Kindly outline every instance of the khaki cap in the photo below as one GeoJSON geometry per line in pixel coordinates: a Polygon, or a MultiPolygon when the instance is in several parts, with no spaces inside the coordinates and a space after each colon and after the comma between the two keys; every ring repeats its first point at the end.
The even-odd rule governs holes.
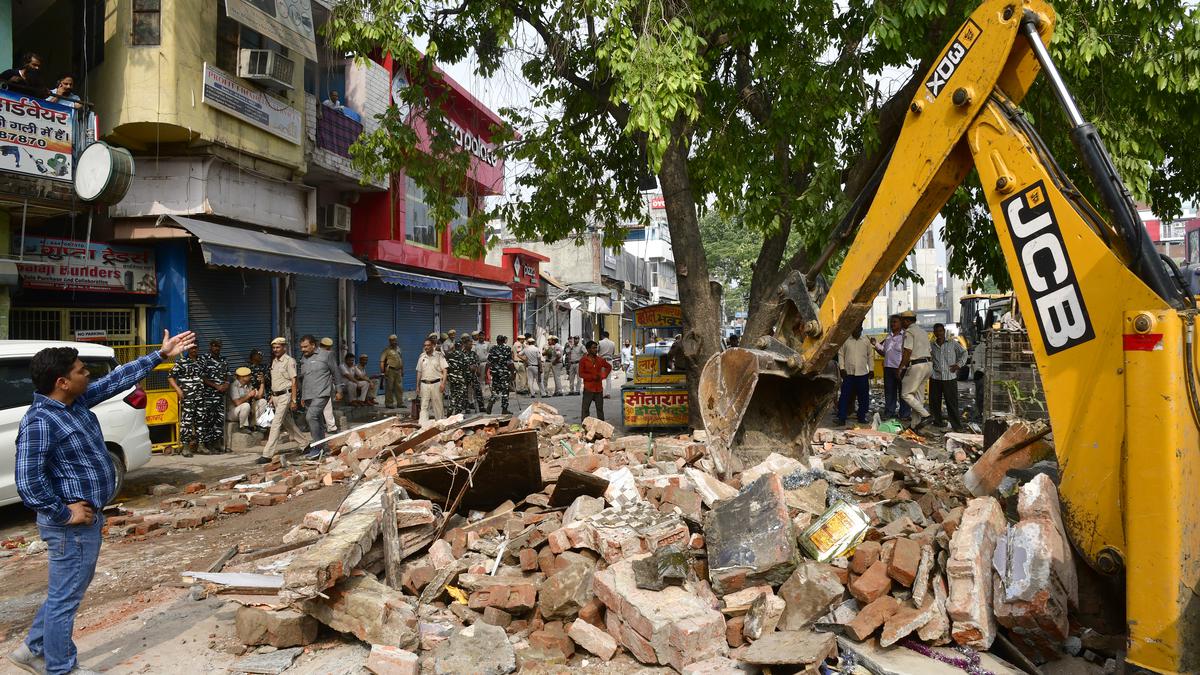
{"type": "Polygon", "coordinates": [[[457,333],[456,329],[450,329],[447,334],[449,335],[453,335],[457,334],[457,333]]]}
{"type": "Polygon", "coordinates": [[[330,337],[325,337],[320,340],[320,345],[326,347],[333,347],[333,341],[330,337]]]}
{"type": "Polygon", "coordinates": [[[900,318],[916,319],[916,315],[914,311],[908,310],[903,312],[902,311],[899,315],[900,318]]]}
{"type": "Polygon", "coordinates": [[[287,345],[287,340],[283,337],[277,337],[272,340],[270,344],[275,345],[277,344],[282,345],[287,345]]]}
{"type": "Polygon", "coordinates": [[[247,367],[243,367],[236,368],[235,373],[236,376],[250,376],[253,372],[247,367]]]}
{"type": "Polygon", "coordinates": [[[392,334],[388,336],[388,341],[398,340],[398,338],[396,334],[392,334]]]}

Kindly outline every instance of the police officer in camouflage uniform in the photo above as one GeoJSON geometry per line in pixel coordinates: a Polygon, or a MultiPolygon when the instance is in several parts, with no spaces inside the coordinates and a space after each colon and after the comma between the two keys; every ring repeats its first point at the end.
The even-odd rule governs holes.
{"type": "Polygon", "coordinates": [[[178,395],[180,404],[179,440],[183,446],[182,453],[183,457],[191,457],[195,452],[199,452],[198,444],[202,441],[201,430],[200,418],[202,418],[204,390],[207,388],[203,381],[203,372],[198,357],[198,347],[194,345],[176,361],[168,376],[168,382],[178,395]]]}
{"type": "Polygon", "coordinates": [[[228,451],[224,446],[224,425],[226,417],[225,405],[226,393],[229,388],[230,373],[227,362],[221,355],[221,340],[213,339],[210,343],[210,352],[199,359],[204,386],[199,421],[201,441],[212,454],[218,454],[228,451]]]}
{"type": "Polygon", "coordinates": [[[512,387],[515,370],[513,351],[507,344],[507,337],[499,334],[496,338],[496,345],[492,347],[488,355],[487,364],[491,379],[491,397],[487,406],[487,413],[491,413],[497,398],[501,401],[501,414],[509,414],[509,394],[512,387]]]}
{"type": "Polygon", "coordinates": [[[468,399],[469,383],[473,359],[473,354],[461,348],[455,348],[445,353],[445,357],[448,363],[448,384],[446,394],[446,415],[453,415],[468,412],[469,403],[468,399]]]}
{"type": "Polygon", "coordinates": [[[466,396],[463,412],[468,413],[481,412],[483,405],[482,391],[480,381],[482,377],[481,369],[474,348],[474,336],[468,333],[460,338],[458,351],[466,355],[469,366],[467,373],[466,396]]]}

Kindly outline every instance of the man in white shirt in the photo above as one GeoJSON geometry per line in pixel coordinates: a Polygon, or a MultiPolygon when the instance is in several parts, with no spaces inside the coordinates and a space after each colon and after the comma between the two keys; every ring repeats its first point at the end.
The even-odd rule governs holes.
{"type": "Polygon", "coordinates": [[[526,376],[526,380],[530,396],[541,398],[543,394],[540,387],[540,377],[542,356],[542,352],[536,345],[534,341],[527,336],[526,342],[520,354],[521,359],[525,366],[526,376]]]}
{"type": "Polygon", "coordinates": [[[443,353],[432,339],[427,339],[424,344],[424,350],[417,362],[416,371],[418,382],[420,401],[419,423],[424,426],[427,421],[441,419],[444,415],[443,395],[447,384],[448,364],[443,353]]]}
{"type": "Polygon", "coordinates": [[[610,394],[612,386],[611,381],[613,374],[618,369],[617,350],[616,344],[611,340],[609,332],[605,331],[601,333],[601,339],[598,344],[597,355],[602,358],[606,359],[613,367],[612,371],[604,381],[604,398],[610,398],[610,394]]]}
{"type": "Polygon", "coordinates": [[[548,339],[548,345],[543,352],[542,389],[546,396],[551,396],[549,382],[554,382],[554,396],[563,396],[562,390],[563,386],[561,374],[564,351],[561,345],[559,345],[557,336],[551,335],[548,339]]]}
{"type": "Polygon", "coordinates": [[[365,401],[366,405],[372,406],[377,405],[374,396],[378,386],[375,381],[368,373],[369,358],[367,354],[361,354],[358,359],[358,362],[354,370],[355,380],[367,383],[367,393],[365,401]]]}
{"type": "Polygon", "coordinates": [[[857,422],[867,423],[868,419],[870,378],[873,370],[874,348],[870,341],[862,335],[863,329],[861,323],[853,331],[851,337],[846,340],[838,351],[838,361],[842,379],[836,414],[836,424],[843,427],[846,423],[851,399],[857,399],[857,422]]]}
{"type": "Polygon", "coordinates": [[[929,398],[930,403],[929,407],[933,417],[933,424],[940,427],[944,425],[941,402],[945,402],[947,418],[954,431],[958,432],[963,431],[958,402],[958,371],[966,365],[967,353],[965,349],[957,340],[947,339],[945,326],[939,323],[934,326],[935,339],[931,347],[931,376],[929,398]]]}
{"type": "Polygon", "coordinates": [[[905,311],[900,316],[905,331],[900,368],[902,374],[902,398],[909,406],[916,417],[911,422],[911,428],[916,432],[928,422],[930,414],[923,401],[925,389],[932,372],[930,342],[928,334],[916,323],[915,312],[905,311]]]}

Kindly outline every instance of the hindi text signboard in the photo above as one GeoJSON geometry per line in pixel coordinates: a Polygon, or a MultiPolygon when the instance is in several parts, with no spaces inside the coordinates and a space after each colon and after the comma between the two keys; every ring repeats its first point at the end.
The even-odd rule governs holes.
{"type": "Polygon", "coordinates": [[[17,264],[23,288],[152,295],[157,293],[154,252],[146,248],[95,242],[90,243],[71,239],[26,236],[23,243],[19,240],[13,243],[21,247],[22,261],[17,264]]]}
{"type": "Polygon", "coordinates": [[[0,90],[0,171],[71,183],[73,170],[73,120],[74,112],[72,108],[8,90],[0,90]]]}

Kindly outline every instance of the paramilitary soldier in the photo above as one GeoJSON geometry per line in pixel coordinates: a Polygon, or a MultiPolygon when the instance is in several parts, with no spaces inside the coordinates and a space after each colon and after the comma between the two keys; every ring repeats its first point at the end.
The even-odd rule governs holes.
{"type": "Polygon", "coordinates": [[[469,382],[474,355],[462,346],[448,350],[445,356],[448,363],[448,385],[446,393],[446,415],[453,415],[468,412],[469,403],[468,399],[469,382]]]}
{"type": "MultiPolygon", "coordinates": [[[[213,437],[213,430],[204,426],[201,421],[205,407],[205,388],[203,367],[199,360],[198,349],[194,344],[186,354],[178,359],[168,375],[168,382],[176,392],[180,400],[180,412],[179,439],[183,446],[182,451],[183,456],[190,457],[196,452],[200,452],[199,444],[209,442],[213,437]]],[[[217,432],[222,429],[218,425],[217,432]]]]}
{"type": "Polygon", "coordinates": [[[507,337],[499,334],[496,338],[496,345],[489,351],[487,366],[489,370],[491,379],[491,396],[486,410],[490,414],[497,399],[500,400],[502,414],[509,414],[509,395],[512,387],[515,370],[513,351],[507,344],[507,337]]]}

